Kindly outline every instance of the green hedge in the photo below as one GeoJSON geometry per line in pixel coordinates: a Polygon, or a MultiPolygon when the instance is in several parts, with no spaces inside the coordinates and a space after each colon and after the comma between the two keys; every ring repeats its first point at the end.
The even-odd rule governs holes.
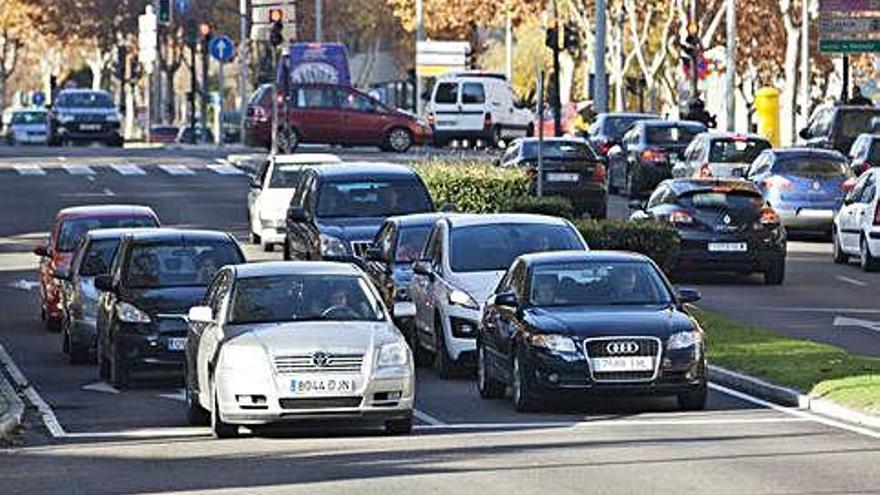
{"type": "Polygon", "coordinates": [[[671,225],[658,221],[602,220],[604,221],[582,220],[575,224],[592,250],[609,250],[630,251],[643,254],[654,260],[664,271],[669,269],[680,244],[680,238],[675,230],[671,225]]]}
{"type": "Polygon", "coordinates": [[[569,219],[574,219],[574,209],[572,203],[568,198],[557,196],[547,196],[543,197],[527,196],[512,198],[505,207],[504,211],[508,212],[523,213],[530,213],[561,217],[569,219]]]}
{"type": "Polygon", "coordinates": [[[426,184],[437,207],[449,203],[454,204],[457,212],[480,213],[507,211],[512,198],[527,197],[529,193],[530,179],[522,170],[496,167],[489,160],[471,161],[454,161],[435,160],[412,165],[426,184]]]}

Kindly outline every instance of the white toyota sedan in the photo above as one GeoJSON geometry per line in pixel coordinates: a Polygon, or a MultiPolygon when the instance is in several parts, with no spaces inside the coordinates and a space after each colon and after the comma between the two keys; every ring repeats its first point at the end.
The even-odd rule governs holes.
{"type": "Polygon", "coordinates": [[[214,435],[219,438],[237,436],[241,425],[255,426],[326,417],[371,420],[382,423],[388,433],[403,434],[411,432],[414,395],[414,371],[412,355],[404,338],[395,327],[379,295],[362,271],[352,265],[326,262],[272,262],[223,267],[207,291],[204,306],[193,307],[189,313],[190,329],[186,349],[186,401],[189,420],[195,424],[210,421],[214,435]]]}

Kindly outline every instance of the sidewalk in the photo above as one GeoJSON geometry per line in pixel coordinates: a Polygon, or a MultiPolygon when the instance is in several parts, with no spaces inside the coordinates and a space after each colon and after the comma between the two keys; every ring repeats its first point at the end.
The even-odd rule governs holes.
{"type": "Polygon", "coordinates": [[[12,435],[21,423],[24,410],[24,404],[4,374],[0,371],[0,440],[12,435]]]}

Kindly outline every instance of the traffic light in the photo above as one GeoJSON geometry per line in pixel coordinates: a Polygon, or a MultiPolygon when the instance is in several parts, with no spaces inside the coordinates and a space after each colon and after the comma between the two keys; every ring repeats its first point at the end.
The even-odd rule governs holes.
{"type": "Polygon", "coordinates": [[[550,48],[555,50],[558,49],[558,32],[556,27],[548,27],[546,31],[545,45],[550,48]]]}
{"type": "Polygon", "coordinates": [[[271,9],[269,12],[269,19],[272,24],[269,39],[270,44],[274,47],[277,47],[283,43],[283,11],[280,9],[271,9]]]}
{"type": "Polygon", "coordinates": [[[563,48],[571,52],[575,52],[580,49],[580,38],[577,27],[574,23],[566,23],[564,27],[563,40],[563,48]]]}
{"type": "Polygon", "coordinates": [[[172,5],[171,0],[158,0],[158,7],[157,22],[162,25],[166,26],[171,24],[172,20],[172,5]]]}

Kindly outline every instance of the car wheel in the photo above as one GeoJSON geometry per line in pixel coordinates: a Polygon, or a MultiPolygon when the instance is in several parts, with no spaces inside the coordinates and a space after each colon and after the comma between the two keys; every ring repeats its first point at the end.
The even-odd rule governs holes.
{"type": "Polygon", "coordinates": [[[502,135],[502,130],[501,126],[495,126],[493,130],[492,137],[492,141],[491,145],[496,148],[503,149],[505,148],[505,142],[502,135]]]}
{"type": "Polygon", "coordinates": [[[210,420],[213,436],[219,439],[230,438],[234,438],[238,436],[238,427],[223,421],[220,416],[218,395],[214,386],[212,386],[213,393],[212,398],[210,420]]]}
{"type": "Polygon", "coordinates": [[[298,148],[300,137],[298,131],[294,128],[282,128],[278,130],[278,147],[279,151],[285,154],[291,154],[298,148]]]}
{"type": "Polygon", "coordinates": [[[126,389],[130,384],[130,371],[128,368],[128,364],[117,341],[111,345],[110,370],[110,376],[111,384],[116,388],[120,390],[126,389]]]}
{"type": "Polygon", "coordinates": [[[783,283],[785,276],[785,260],[783,259],[773,262],[770,266],[764,273],[764,281],[765,285],[780,285],[783,283]]]}
{"type": "Polygon", "coordinates": [[[839,264],[845,264],[849,262],[849,256],[843,252],[840,242],[839,236],[835,227],[832,227],[832,231],[831,233],[832,237],[833,259],[834,263],[839,264]]]}
{"type": "Polygon", "coordinates": [[[513,382],[512,386],[513,392],[513,403],[514,409],[518,412],[531,412],[537,409],[539,403],[539,399],[533,391],[532,388],[528,370],[521,362],[519,356],[515,356],[513,363],[513,382]]]}
{"type": "Polygon", "coordinates": [[[677,395],[678,408],[683,411],[697,411],[702,410],[705,408],[707,397],[707,387],[704,382],[697,390],[677,395]]]}
{"type": "Polygon", "coordinates": [[[96,350],[98,365],[99,373],[99,377],[104,380],[109,379],[110,375],[110,368],[109,363],[106,356],[101,344],[101,340],[99,336],[96,350]]]}
{"type": "Polygon", "coordinates": [[[185,390],[186,417],[189,424],[193,426],[203,426],[211,423],[210,415],[198,402],[197,396],[193,395],[189,385],[189,380],[185,380],[185,390]]]}
{"type": "Polygon", "coordinates": [[[880,260],[871,254],[867,240],[863,237],[860,243],[860,264],[863,271],[868,272],[872,272],[880,270],[880,260]]]}
{"type": "Polygon", "coordinates": [[[385,432],[391,435],[406,435],[411,433],[413,425],[413,420],[411,417],[401,419],[389,420],[385,422],[385,432]]]}
{"type": "Polygon", "coordinates": [[[408,151],[413,143],[413,138],[409,130],[402,128],[395,128],[389,131],[385,139],[385,145],[387,149],[394,152],[401,153],[408,151]]]}
{"type": "Polygon", "coordinates": [[[52,317],[47,314],[45,321],[45,327],[48,332],[53,333],[59,333],[62,328],[62,320],[56,317],[52,317]]]}
{"type": "Polygon", "coordinates": [[[435,326],[435,341],[434,368],[441,380],[447,380],[453,378],[455,366],[447,351],[445,343],[445,336],[443,332],[442,324],[439,320],[439,314],[435,326]]]}
{"type": "Polygon", "coordinates": [[[70,336],[70,323],[69,319],[65,319],[65,323],[62,332],[64,336],[64,343],[65,351],[68,356],[69,364],[76,365],[86,364],[89,360],[90,352],[89,346],[73,341],[70,336]]]}
{"type": "Polygon", "coordinates": [[[485,347],[477,341],[477,383],[480,396],[485,399],[497,399],[503,397],[505,390],[504,384],[494,379],[485,356],[485,347]]]}

